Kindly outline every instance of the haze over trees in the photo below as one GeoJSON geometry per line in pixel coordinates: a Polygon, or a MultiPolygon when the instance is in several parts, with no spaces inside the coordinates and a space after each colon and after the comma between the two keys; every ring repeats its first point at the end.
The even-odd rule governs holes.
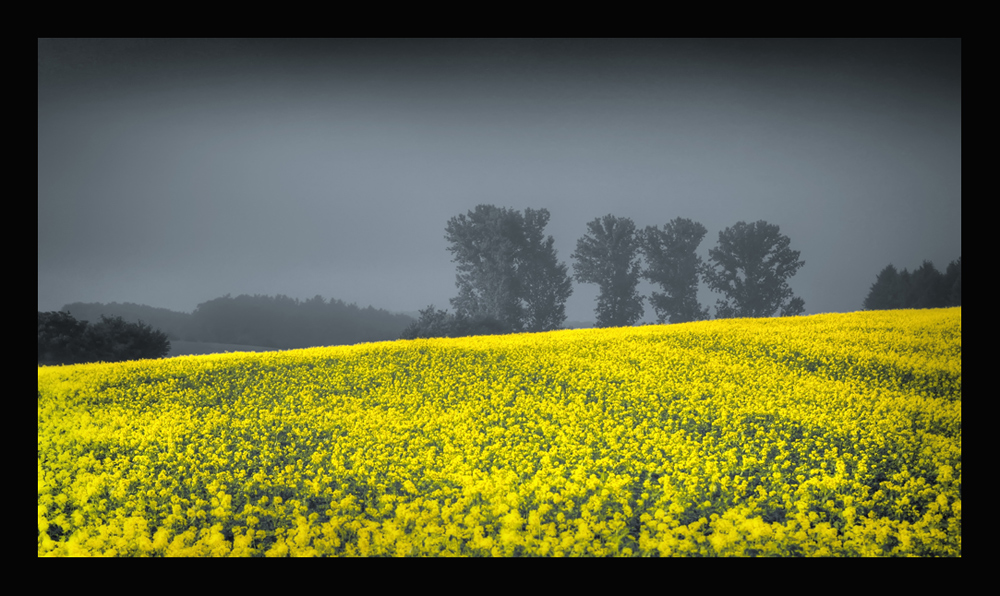
{"type": "Polygon", "coordinates": [[[662,230],[655,226],[647,226],[640,237],[642,249],[647,265],[642,274],[644,278],[659,286],[662,292],[653,291],[650,298],[659,324],[690,322],[709,318],[708,308],[701,308],[697,298],[699,274],[703,259],[695,253],[707,231],[703,225],[688,219],[678,217],[664,225],[662,230]]]}
{"type": "Polygon", "coordinates": [[[89,303],[75,302],[63,306],[61,310],[70,313],[77,319],[83,321],[98,321],[102,316],[110,316],[119,317],[128,322],[135,322],[142,321],[166,333],[170,340],[198,341],[199,331],[190,313],[174,311],[168,309],[127,302],[123,303],[113,302],[105,304],[101,303],[89,303]]]}
{"type": "Polygon", "coordinates": [[[567,265],[558,261],[554,245],[554,239],[551,235],[544,237],[544,229],[548,222],[550,215],[546,209],[538,210],[525,209],[524,218],[524,227],[526,254],[522,288],[525,298],[525,331],[537,332],[559,329],[566,319],[565,304],[572,291],[572,281],[568,273],[567,265]]]}
{"type": "MultiPolygon", "coordinates": [[[[190,314],[132,304],[72,303],[62,309],[82,320],[75,323],[53,317],[46,318],[46,347],[64,343],[63,350],[72,355],[80,324],[107,315],[151,321],[171,339],[269,347],[284,349],[413,338],[547,331],[561,328],[566,318],[565,304],[572,291],[572,281],[598,284],[597,327],[634,325],[642,317],[644,296],[638,294],[638,280],[643,277],[656,287],[649,298],[659,324],[710,319],[709,310],[698,302],[699,280],[724,297],[716,302],[716,318],[790,316],[804,313],[804,301],[793,294],[788,282],[805,263],[778,226],[762,220],[751,223],[741,221],[719,232],[718,242],[705,262],[696,252],[707,231],[702,224],[679,216],[663,225],[638,229],[631,219],[610,214],[591,220],[572,254],[574,274],[557,258],[553,236],[544,234],[550,215],[546,209],[520,211],[479,204],[475,209],[448,220],[445,235],[456,266],[457,296],[451,299],[454,315],[430,305],[417,318],[368,307],[364,309],[319,296],[303,301],[283,296],[225,296],[202,303],[190,314]]],[[[961,261],[960,257],[942,274],[927,260],[913,273],[889,265],[879,273],[864,302],[864,309],[927,308],[961,305],[961,261]]],[[[42,316],[40,312],[39,358],[43,349],[42,316]]]]}
{"type": "Polygon", "coordinates": [[[405,315],[396,315],[372,307],[362,308],[331,299],[328,303],[321,295],[302,301],[285,296],[240,295],[234,298],[227,295],[198,305],[192,316],[205,341],[275,347],[281,349],[289,349],[331,345],[342,345],[394,339],[413,319],[405,315]]]}
{"type": "Polygon", "coordinates": [[[401,331],[414,321],[412,317],[371,307],[363,308],[334,299],[326,300],[319,295],[304,301],[285,296],[243,295],[232,297],[228,295],[199,304],[192,314],[128,303],[124,304],[76,303],[66,305],[63,309],[81,320],[95,320],[102,315],[122,316],[125,320],[143,318],[163,331],[172,339],[258,346],[286,349],[349,344],[396,339],[401,331]]]}
{"type": "Polygon", "coordinates": [[[547,209],[519,211],[490,205],[478,205],[473,211],[453,217],[447,222],[445,239],[450,243],[449,249],[457,266],[456,285],[459,291],[451,303],[459,317],[498,320],[507,332],[557,330],[565,319],[565,302],[573,288],[565,265],[557,261],[553,237],[544,237],[544,229],[550,217],[547,209]]]}
{"type": "MultiPolygon", "coordinates": [[[[631,219],[610,214],[588,221],[586,234],[580,238],[572,256],[575,281],[598,285],[597,327],[634,325],[643,315],[643,299],[637,290],[640,277],[660,287],[650,298],[660,324],[709,319],[709,310],[697,301],[699,278],[724,297],[717,302],[716,314],[718,318],[741,317],[795,316],[804,312],[804,301],[792,293],[787,281],[804,263],[777,226],[761,220],[750,224],[741,221],[719,233],[719,246],[709,251],[710,263],[704,263],[696,251],[707,231],[701,223],[678,217],[659,228],[650,225],[640,232],[631,219]]],[[[519,211],[480,204],[476,209],[448,220],[445,236],[457,267],[456,282],[460,295],[450,300],[457,313],[437,310],[432,305],[421,311],[419,320],[407,328],[402,338],[468,335],[483,332],[543,331],[558,328],[565,319],[564,305],[573,288],[565,266],[557,261],[552,237],[542,235],[550,215],[546,209],[519,211]]]]}
{"type": "Polygon", "coordinates": [[[588,233],[578,240],[576,250],[571,256],[574,260],[574,277],[578,282],[598,284],[600,290],[595,311],[598,327],[629,326],[637,322],[643,315],[643,298],[637,294],[637,286],[642,271],[640,257],[641,242],[632,219],[617,217],[610,214],[587,223],[588,233]]]}
{"type": "Polygon", "coordinates": [[[795,316],[804,312],[804,300],[794,296],[787,282],[805,263],[799,260],[800,252],[789,249],[790,239],[780,233],[779,227],[761,220],[753,223],[739,222],[719,232],[718,246],[709,250],[710,262],[702,266],[702,276],[709,288],[725,296],[716,303],[717,318],[743,318],[770,317],[780,310],[780,316],[795,316]]]}
{"type": "Polygon", "coordinates": [[[920,267],[911,273],[904,268],[900,273],[891,263],[876,275],[876,279],[863,302],[863,309],[868,310],[882,310],[912,308],[937,308],[961,306],[961,257],[949,264],[944,274],[938,271],[930,261],[925,260],[920,267]]]}

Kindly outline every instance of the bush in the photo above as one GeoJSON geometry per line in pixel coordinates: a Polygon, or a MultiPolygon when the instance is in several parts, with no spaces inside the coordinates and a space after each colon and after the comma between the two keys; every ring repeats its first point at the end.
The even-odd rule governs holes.
{"type": "Polygon", "coordinates": [[[67,312],[38,312],[38,364],[69,364],[81,362],[85,362],[87,350],[85,335],[88,322],[78,321],[67,312]]]}
{"type": "Polygon", "coordinates": [[[101,314],[101,322],[90,326],[87,321],[78,321],[66,312],[38,312],[38,365],[70,364],[103,361],[112,362],[149,358],[163,358],[169,353],[170,343],[166,334],[140,322],[128,323],[120,317],[107,317],[101,314]]]}
{"type": "Polygon", "coordinates": [[[470,316],[449,314],[445,311],[435,309],[432,304],[425,309],[420,311],[420,318],[405,329],[400,335],[400,339],[409,339],[439,337],[462,337],[476,335],[490,335],[511,333],[511,329],[498,319],[487,315],[480,315],[470,316]]]}

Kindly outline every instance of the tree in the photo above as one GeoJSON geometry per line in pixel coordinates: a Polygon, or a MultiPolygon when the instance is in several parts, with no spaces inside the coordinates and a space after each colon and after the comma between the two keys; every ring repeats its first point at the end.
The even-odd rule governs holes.
{"type": "Polygon", "coordinates": [[[794,296],[787,282],[805,263],[798,260],[800,253],[789,248],[790,241],[788,237],[781,234],[779,227],[761,220],[754,223],[740,222],[720,232],[717,248],[709,250],[710,262],[702,266],[702,276],[711,290],[724,294],[725,298],[717,301],[717,318],[750,317],[769,317],[779,310],[781,316],[794,316],[804,312],[804,300],[794,296]]]}
{"type": "Polygon", "coordinates": [[[565,304],[572,291],[572,283],[566,264],[558,262],[552,235],[544,239],[543,232],[549,218],[548,210],[539,210],[525,209],[524,221],[525,243],[523,257],[523,278],[521,284],[525,306],[525,329],[532,332],[559,329],[566,319],[565,304]]]}
{"type": "Polygon", "coordinates": [[[499,321],[510,331],[557,329],[564,319],[565,301],[571,291],[571,282],[565,266],[557,263],[553,237],[544,238],[543,231],[549,219],[549,211],[526,209],[524,215],[515,210],[480,204],[475,210],[452,218],[447,224],[445,237],[458,268],[456,284],[460,293],[450,301],[459,317],[485,317],[499,321]]]}
{"type": "Polygon", "coordinates": [[[961,256],[956,261],[952,261],[948,266],[945,273],[945,280],[944,285],[947,292],[947,306],[961,306],[961,256]]]}
{"type": "Polygon", "coordinates": [[[38,364],[70,364],[87,362],[87,348],[84,334],[88,325],[87,321],[79,321],[67,312],[44,312],[38,311],[38,364]]]}
{"type": "Polygon", "coordinates": [[[911,306],[914,295],[912,288],[912,275],[905,267],[899,274],[897,286],[898,306],[895,308],[911,308],[911,306]]]}
{"type": "Polygon", "coordinates": [[[198,330],[190,313],[173,311],[165,308],[159,308],[141,304],[112,302],[107,304],[99,303],[86,303],[77,302],[64,305],[60,310],[67,312],[79,321],[98,321],[101,315],[114,316],[121,316],[125,321],[134,323],[140,320],[153,327],[167,333],[169,339],[176,340],[199,341],[198,330]]]}
{"type": "Polygon", "coordinates": [[[636,289],[641,271],[638,255],[640,245],[635,226],[631,219],[619,218],[610,214],[587,223],[589,233],[578,239],[576,251],[571,255],[574,260],[574,278],[581,282],[598,284],[600,291],[596,312],[598,326],[629,326],[638,321],[643,313],[642,297],[638,295],[636,289]]]}
{"type": "Polygon", "coordinates": [[[406,315],[396,315],[370,306],[363,308],[332,298],[327,302],[321,295],[302,301],[280,294],[276,296],[242,294],[234,298],[227,295],[199,304],[191,316],[199,332],[198,341],[205,341],[287,349],[302,348],[325,345],[338,345],[395,339],[414,319],[406,315]]]}
{"type": "Polygon", "coordinates": [[[140,321],[136,323],[129,323],[119,316],[109,317],[102,315],[100,322],[89,327],[85,334],[90,352],[88,361],[116,362],[130,360],[163,358],[169,354],[170,343],[166,334],[151,327],[140,321]]]}
{"type": "Polygon", "coordinates": [[[875,283],[871,286],[868,294],[863,302],[863,309],[868,310],[888,310],[902,307],[904,297],[900,287],[901,281],[899,273],[893,265],[889,264],[877,275],[875,283]]]}
{"type": "Polygon", "coordinates": [[[921,266],[911,274],[910,298],[908,308],[941,308],[947,305],[947,290],[944,285],[944,277],[929,260],[924,260],[921,266]]]}
{"type": "Polygon", "coordinates": [[[411,339],[435,337],[445,337],[449,335],[449,316],[447,311],[440,310],[436,310],[434,305],[430,305],[426,308],[419,311],[420,315],[418,319],[406,327],[400,335],[399,339],[411,339]]]}
{"type": "Polygon", "coordinates": [[[38,363],[47,365],[56,364],[70,364],[103,361],[110,362],[149,358],[160,358],[169,355],[170,343],[167,335],[141,322],[135,323],[126,322],[120,317],[109,317],[102,315],[99,323],[91,325],[86,321],[78,321],[67,312],[38,312],[38,363]]]}
{"type": "Polygon", "coordinates": [[[420,311],[420,317],[405,329],[398,339],[410,339],[440,337],[461,337],[475,335],[490,335],[506,333],[510,331],[498,319],[482,314],[468,316],[461,314],[450,314],[446,311],[435,309],[433,304],[420,311]]]}
{"type": "Polygon", "coordinates": [[[658,322],[662,324],[667,321],[677,323],[708,319],[708,308],[702,308],[697,299],[698,273],[703,261],[695,252],[707,232],[704,226],[691,220],[678,217],[663,226],[662,231],[655,226],[647,226],[641,237],[642,248],[648,264],[642,276],[660,286],[664,293],[653,291],[650,301],[656,311],[658,322]]]}
{"type": "Polygon", "coordinates": [[[862,306],[869,310],[881,310],[911,308],[940,308],[960,305],[961,297],[961,257],[956,261],[952,261],[943,275],[927,260],[923,261],[922,265],[911,273],[906,268],[899,272],[890,264],[879,273],[862,306]]]}
{"type": "Polygon", "coordinates": [[[450,302],[462,314],[484,313],[503,321],[513,329],[520,329],[523,313],[518,297],[520,290],[516,274],[516,256],[522,233],[516,211],[495,207],[491,205],[478,205],[474,211],[453,218],[447,223],[445,239],[452,243],[448,248],[457,264],[457,285],[460,294],[450,302]]]}

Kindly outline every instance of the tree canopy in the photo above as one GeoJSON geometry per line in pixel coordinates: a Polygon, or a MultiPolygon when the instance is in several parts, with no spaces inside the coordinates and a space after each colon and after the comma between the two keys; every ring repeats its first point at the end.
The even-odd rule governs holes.
{"type": "Polygon", "coordinates": [[[170,342],[166,334],[141,322],[129,323],[118,317],[101,316],[100,322],[92,325],[87,321],[78,321],[68,312],[39,312],[38,317],[38,365],[71,364],[93,362],[116,362],[128,360],[163,358],[170,352],[170,342]]]}
{"type": "Polygon", "coordinates": [[[459,317],[486,317],[500,321],[511,333],[525,330],[538,331],[557,329],[565,319],[565,302],[572,290],[566,266],[557,261],[553,238],[542,233],[550,217],[547,209],[519,211],[490,205],[478,205],[473,211],[451,218],[447,223],[445,236],[457,267],[456,282],[459,294],[450,301],[459,317]]]}
{"type": "Polygon", "coordinates": [[[950,263],[944,274],[940,273],[930,261],[925,260],[920,267],[911,273],[906,268],[899,272],[891,263],[881,270],[878,274],[862,304],[864,310],[884,310],[906,308],[939,308],[961,305],[961,257],[950,263]]]}
{"type": "Polygon", "coordinates": [[[782,316],[794,316],[804,312],[804,300],[794,296],[787,282],[805,263],[799,260],[800,252],[789,249],[790,239],[780,233],[779,226],[761,220],[753,223],[739,222],[719,233],[718,246],[709,250],[710,262],[702,265],[702,275],[709,288],[724,295],[723,299],[717,300],[717,318],[749,317],[771,317],[778,310],[782,316]]]}
{"type": "Polygon", "coordinates": [[[695,252],[707,232],[703,224],[679,217],[664,225],[662,230],[654,226],[647,226],[640,238],[647,265],[642,275],[651,282],[659,285],[663,292],[652,291],[650,302],[657,314],[657,321],[661,324],[666,322],[675,323],[704,320],[709,317],[708,308],[702,308],[697,299],[699,279],[698,273],[703,261],[695,252]]]}
{"type": "Polygon", "coordinates": [[[566,319],[565,304],[572,291],[572,283],[566,264],[558,262],[553,236],[544,237],[543,232],[549,218],[549,211],[526,209],[524,214],[525,252],[524,264],[520,270],[523,274],[521,285],[523,299],[525,303],[524,320],[525,331],[542,331],[558,329],[566,319]]]}
{"type": "Polygon", "coordinates": [[[643,297],[639,296],[636,289],[641,273],[641,264],[639,258],[640,243],[633,220],[626,218],[621,218],[610,214],[587,223],[588,233],[578,240],[576,250],[572,256],[574,260],[574,278],[581,282],[598,284],[600,291],[596,306],[597,325],[602,327],[632,325],[640,319],[643,313],[643,297]]]}

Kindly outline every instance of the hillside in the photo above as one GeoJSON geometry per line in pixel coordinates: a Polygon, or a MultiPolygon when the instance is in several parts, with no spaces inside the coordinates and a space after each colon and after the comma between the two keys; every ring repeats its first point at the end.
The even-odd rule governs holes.
{"type": "Polygon", "coordinates": [[[677,325],[553,331],[548,333],[386,342],[255,354],[221,354],[119,363],[38,368],[39,555],[334,556],[961,556],[961,308],[828,314],[794,318],[717,320],[677,325]]]}

